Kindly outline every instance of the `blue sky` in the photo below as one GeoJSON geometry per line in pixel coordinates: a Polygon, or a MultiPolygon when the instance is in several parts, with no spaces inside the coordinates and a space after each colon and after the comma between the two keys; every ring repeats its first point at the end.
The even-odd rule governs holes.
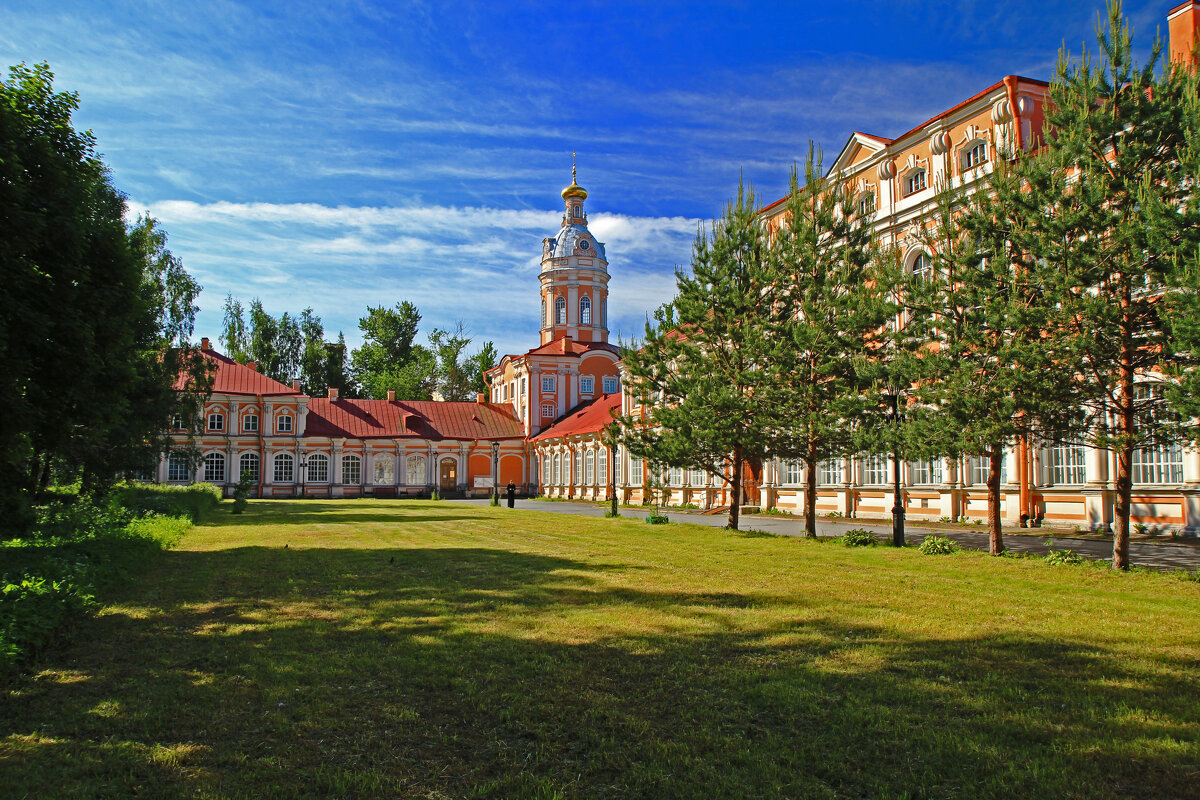
{"type": "MultiPolygon", "coordinates": [[[[260,297],[272,313],[312,308],[353,345],[365,307],[412,300],[424,313],[423,331],[463,320],[477,340],[493,339],[503,353],[536,345],[539,241],[556,231],[574,149],[594,231],[607,245],[611,275],[610,325],[627,337],[638,334],[648,311],[671,297],[674,266],[687,263],[698,223],[716,216],[743,174],[769,202],[784,193],[789,167],[814,139],[832,159],[852,129],[893,137],[1011,73],[1048,79],[1060,46],[1092,43],[1098,2],[738,2],[380,3],[366,2],[8,2],[0,12],[0,63],[49,61],[59,88],[81,94],[77,125],[91,129],[133,211],[148,211],[164,223],[172,249],[204,286],[196,335],[217,335],[224,296],[260,297]]],[[[1174,1],[1125,5],[1140,44],[1147,45],[1174,1]]]]}

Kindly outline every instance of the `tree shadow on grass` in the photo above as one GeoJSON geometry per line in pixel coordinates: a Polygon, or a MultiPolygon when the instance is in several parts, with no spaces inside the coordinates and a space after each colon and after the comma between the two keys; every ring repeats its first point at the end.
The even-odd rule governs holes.
{"type": "Polygon", "coordinates": [[[22,796],[180,796],[279,797],[466,796],[489,797],[1196,797],[1200,739],[1195,664],[1163,655],[1143,660],[1090,643],[1052,640],[1034,633],[982,639],[903,635],[803,598],[762,594],[669,592],[615,582],[629,567],[488,549],[357,550],[240,548],[226,551],[165,553],[160,579],[84,626],[76,646],[44,657],[39,675],[15,683],[0,700],[0,768],[22,796]]]}

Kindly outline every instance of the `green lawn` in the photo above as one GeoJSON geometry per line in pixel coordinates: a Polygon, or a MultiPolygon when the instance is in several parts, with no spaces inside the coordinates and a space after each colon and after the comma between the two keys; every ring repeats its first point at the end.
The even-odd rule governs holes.
{"type": "Polygon", "coordinates": [[[0,695],[0,797],[137,797],[932,798],[1200,798],[1200,585],[1160,574],[1130,574],[965,553],[950,557],[731,533],[711,529],[420,501],[260,502],[239,518],[223,509],[163,556],[153,571],[76,631],[74,644],[45,656],[0,695]]]}

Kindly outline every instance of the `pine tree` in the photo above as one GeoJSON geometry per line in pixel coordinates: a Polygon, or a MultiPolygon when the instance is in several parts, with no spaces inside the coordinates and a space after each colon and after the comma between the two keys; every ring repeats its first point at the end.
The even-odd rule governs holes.
{"type": "Polygon", "coordinates": [[[621,418],[622,442],[630,453],[656,463],[703,470],[730,486],[729,528],[738,528],[745,465],[765,457],[779,420],[774,408],[766,399],[772,371],[766,366],[770,348],[764,324],[763,298],[768,286],[768,242],[753,192],[739,185],[736,201],[726,204],[722,218],[697,236],[690,268],[676,270],[677,292],[673,300],[656,311],[653,321],[647,321],[643,343],[623,349],[623,361],[640,411],[621,418]]]}
{"type": "Polygon", "coordinates": [[[769,289],[761,311],[768,324],[771,371],[778,377],[766,387],[766,396],[784,419],[773,449],[775,455],[800,458],[806,466],[805,525],[807,535],[816,537],[817,467],[821,461],[853,451],[856,440],[855,423],[878,404],[875,352],[882,346],[884,325],[896,314],[890,295],[894,277],[875,257],[870,211],[856,208],[854,197],[838,176],[823,177],[819,158],[810,143],[802,187],[795,167],[790,174],[791,189],[771,246],[769,289]]]}
{"type": "Polygon", "coordinates": [[[1054,350],[1060,367],[1079,375],[1078,401],[1089,417],[1088,443],[1115,451],[1117,462],[1113,567],[1127,569],[1134,453],[1140,449],[1168,445],[1179,432],[1177,421],[1167,409],[1162,389],[1151,385],[1178,360],[1163,318],[1163,287],[1181,262],[1194,261],[1200,225],[1192,195],[1195,175],[1187,172],[1186,108],[1195,102],[1195,81],[1180,70],[1158,69],[1162,43],[1156,42],[1148,65],[1135,64],[1129,28],[1116,1],[1109,4],[1107,27],[1098,29],[1099,53],[1073,61],[1063,52],[1046,103],[1046,145],[1035,157],[1017,159],[1018,183],[996,195],[1012,228],[1009,233],[1021,267],[1044,276],[1043,290],[1062,311],[1047,332],[1046,346],[1054,350]]]}
{"type": "Polygon", "coordinates": [[[907,321],[902,332],[912,357],[913,397],[912,432],[927,454],[957,458],[963,454],[987,458],[987,503],[991,555],[1003,552],[1000,512],[1000,482],[1005,447],[1016,440],[1049,441],[1064,435],[1077,424],[1073,374],[1056,363],[1056,353],[1043,341],[1054,309],[1040,286],[1045,277],[1036,263],[1019,266],[1010,255],[1007,222],[992,197],[998,190],[1002,197],[1021,190],[1007,170],[1007,154],[1000,151],[990,173],[979,176],[969,200],[963,183],[939,188],[936,208],[920,238],[929,266],[924,273],[909,273],[905,299],[907,321]]]}

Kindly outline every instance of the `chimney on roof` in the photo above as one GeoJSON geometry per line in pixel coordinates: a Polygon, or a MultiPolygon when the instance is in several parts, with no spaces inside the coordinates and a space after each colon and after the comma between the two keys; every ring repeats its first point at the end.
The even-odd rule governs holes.
{"type": "Polygon", "coordinates": [[[200,345],[202,351],[207,351],[211,349],[211,345],[209,337],[202,337],[200,345]]]}
{"type": "Polygon", "coordinates": [[[339,396],[339,389],[336,387],[328,387],[327,390],[328,399],[332,401],[336,401],[339,396]]]}
{"type": "Polygon", "coordinates": [[[563,354],[567,354],[570,352],[571,336],[565,336],[561,341],[561,351],[563,354]]]}
{"type": "Polygon", "coordinates": [[[291,382],[291,386],[294,391],[300,391],[300,379],[293,379],[291,382]]]}
{"type": "Polygon", "coordinates": [[[486,397],[486,393],[481,392],[477,393],[477,397],[476,402],[479,404],[483,404],[487,402],[486,397]]]}
{"type": "Polygon", "coordinates": [[[248,368],[258,373],[259,367],[259,361],[249,361],[246,365],[248,368]]]}
{"type": "Polygon", "coordinates": [[[396,398],[395,390],[389,389],[387,392],[387,400],[390,402],[394,402],[396,398]]]}
{"type": "Polygon", "coordinates": [[[1200,35],[1200,1],[1191,0],[1177,6],[1168,13],[1169,49],[1169,62],[1175,64],[1197,66],[1196,45],[1200,35]]]}

